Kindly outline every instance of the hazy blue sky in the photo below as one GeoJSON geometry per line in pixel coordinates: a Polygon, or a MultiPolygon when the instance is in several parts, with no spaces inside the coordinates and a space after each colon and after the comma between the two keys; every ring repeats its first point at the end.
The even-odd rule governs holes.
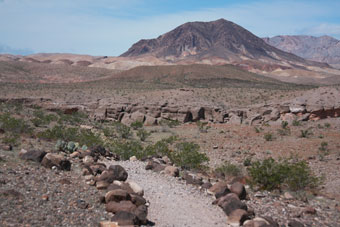
{"type": "Polygon", "coordinates": [[[9,48],[25,50],[29,49],[35,52],[66,52],[83,54],[116,56],[124,52],[134,43],[141,39],[154,38],[188,21],[209,21],[224,18],[240,25],[260,37],[286,34],[290,35],[301,34],[320,36],[321,35],[329,35],[340,39],[340,0],[254,0],[122,0],[0,0],[0,45],[7,46],[1,49],[12,50],[9,48]]]}

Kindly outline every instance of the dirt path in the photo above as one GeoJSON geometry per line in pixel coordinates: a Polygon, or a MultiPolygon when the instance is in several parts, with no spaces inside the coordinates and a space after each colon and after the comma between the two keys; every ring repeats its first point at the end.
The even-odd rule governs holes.
{"type": "Polygon", "coordinates": [[[202,227],[221,226],[227,226],[226,221],[226,216],[220,208],[211,204],[214,199],[210,196],[202,193],[196,188],[181,181],[176,178],[145,170],[145,163],[139,162],[111,162],[106,164],[118,164],[124,167],[129,174],[129,180],[132,180],[139,184],[145,190],[145,197],[150,203],[148,219],[156,224],[157,227],[171,227],[198,226],[202,227]]]}

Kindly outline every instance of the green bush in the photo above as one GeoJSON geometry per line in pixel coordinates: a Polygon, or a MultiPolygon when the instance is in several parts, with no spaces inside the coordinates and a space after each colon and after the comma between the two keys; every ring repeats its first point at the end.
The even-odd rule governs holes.
{"type": "Polygon", "coordinates": [[[304,161],[289,160],[287,159],[279,161],[275,161],[273,158],[269,158],[262,161],[257,161],[252,163],[251,167],[248,168],[248,171],[251,178],[251,185],[258,185],[262,189],[267,190],[271,190],[283,188],[287,188],[295,191],[304,189],[308,187],[312,188],[317,186],[319,179],[313,175],[311,170],[306,162],[304,161]]]}
{"type": "Polygon", "coordinates": [[[61,124],[65,124],[65,123],[69,125],[78,125],[84,122],[88,117],[89,116],[85,113],[80,111],[75,112],[71,114],[65,114],[59,111],[58,113],[59,117],[58,123],[61,124]]]}
{"type": "Polygon", "coordinates": [[[301,130],[300,133],[300,138],[306,138],[310,135],[312,135],[312,133],[308,130],[310,129],[305,129],[307,130],[301,130]]]}
{"type": "Polygon", "coordinates": [[[45,113],[41,110],[35,110],[33,113],[34,118],[30,121],[34,124],[34,126],[38,127],[42,125],[46,125],[50,124],[50,122],[59,120],[58,119],[58,117],[52,114],[45,115],[45,113]]]}
{"type": "Polygon", "coordinates": [[[295,126],[300,126],[301,124],[301,122],[297,120],[293,120],[292,125],[295,126]]]}
{"type": "Polygon", "coordinates": [[[128,160],[130,157],[135,156],[139,159],[141,159],[147,156],[147,154],[145,153],[143,148],[141,144],[137,141],[127,141],[125,142],[117,141],[111,145],[112,152],[116,153],[122,160],[128,160]]]}
{"type": "Polygon", "coordinates": [[[57,139],[63,140],[68,142],[73,141],[77,142],[81,145],[85,145],[89,147],[103,144],[103,142],[99,135],[98,135],[94,133],[89,130],[84,129],[72,128],[67,128],[64,126],[54,126],[54,127],[38,133],[37,137],[44,139],[53,140],[59,140],[57,139]]]}
{"type": "Polygon", "coordinates": [[[135,130],[142,128],[143,128],[143,122],[139,121],[136,121],[132,123],[131,124],[130,126],[135,130]]]}
{"type": "Polygon", "coordinates": [[[288,126],[288,122],[286,121],[282,121],[281,123],[281,127],[282,129],[286,129],[288,126]]]}
{"type": "Polygon", "coordinates": [[[114,125],[116,131],[120,138],[128,139],[131,135],[131,128],[125,125],[120,122],[115,122],[114,125]]]}
{"type": "Polygon", "coordinates": [[[139,129],[137,132],[137,136],[140,138],[141,141],[145,141],[147,137],[148,137],[152,134],[151,133],[142,128],[143,129],[139,129]]]}
{"type": "Polygon", "coordinates": [[[207,154],[201,153],[199,151],[199,145],[196,144],[191,142],[184,142],[176,144],[176,149],[175,151],[170,153],[170,158],[172,162],[176,165],[181,167],[184,169],[203,169],[204,167],[203,163],[204,163],[210,160],[209,159],[206,155],[207,154]]]}
{"type": "Polygon", "coordinates": [[[163,140],[161,140],[152,145],[148,145],[145,149],[145,153],[149,155],[150,156],[170,156],[170,150],[168,144],[168,143],[163,140]]]}
{"type": "Polygon", "coordinates": [[[31,127],[22,119],[17,119],[13,117],[11,117],[9,113],[5,113],[5,114],[0,115],[0,128],[4,130],[6,132],[8,132],[16,134],[31,134],[33,131],[31,127]]]}
{"type": "Polygon", "coordinates": [[[2,143],[7,145],[16,146],[18,145],[18,141],[19,135],[11,134],[7,134],[9,135],[4,135],[6,136],[2,138],[2,143]]]}
{"type": "Polygon", "coordinates": [[[273,134],[269,132],[264,135],[264,139],[267,141],[273,141],[274,139],[273,135],[271,135],[273,134]]]}
{"type": "Polygon", "coordinates": [[[226,161],[226,162],[217,168],[215,170],[216,173],[221,173],[225,176],[234,177],[243,175],[242,174],[242,169],[238,166],[229,162],[230,161],[226,161]]]}

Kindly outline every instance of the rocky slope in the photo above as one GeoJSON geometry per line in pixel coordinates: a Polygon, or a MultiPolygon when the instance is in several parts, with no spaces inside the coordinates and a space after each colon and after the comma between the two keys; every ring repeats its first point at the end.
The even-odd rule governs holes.
{"type": "Polygon", "coordinates": [[[285,35],[287,36],[277,36],[270,38],[269,37],[263,38],[264,41],[273,46],[277,48],[282,50],[310,60],[329,63],[330,64],[340,64],[340,41],[332,37],[328,36],[315,37],[313,36],[306,36],[302,35],[298,36],[291,36],[285,35]]]}
{"type": "Polygon", "coordinates": [[[235,23],[222,19],[210,22],[192,22],[186,23],[165,34],[161,35],[156,39],[142,40],[133,45],[129,50],[121,55],[123,57],[133,57],[150,54],[159,58],[163,58],[175,60],[192,57],[196,59],[213,58],[219,58],[231,61],[238,61],[248,59],[263,59],[272,62],[294,62],[297,64],[314,64],[299,57],[277,49],[267,44],[261,39],[235,23]]]}

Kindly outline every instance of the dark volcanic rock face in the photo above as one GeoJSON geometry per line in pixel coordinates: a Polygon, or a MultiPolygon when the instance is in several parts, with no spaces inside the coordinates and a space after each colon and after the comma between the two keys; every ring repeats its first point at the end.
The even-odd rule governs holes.
{"type": "Polygon", "coordinates": [[[292,53],[299,56],[310,60],[329,63],[332,64],[340,64],[340,41],[334,38],[327,36],[316,37],[310,36],[277,36],[270,38],[263,38],[267,43],[277,48],[287,52],[292,53]]]}
{"type": "Polygon", "coordinates": [[[160,58],[172,57],[179,58],[194,56],[199,59],[206,57],[217,57],[230,60],[238,60],[244,57],[251,59],[257,59],[261,58],[269,60],[292,61],[306,63],[304,59],[277,49],[269,45],[263,40],[235,23],[222,19],[210,22],[192,22],[186,23],[165,34],[160,36],[156,39],[142,40],[133,45],[130,49],[120,56],[126,57],[141,56],[139,55],[150,54],[160,58]]]}

